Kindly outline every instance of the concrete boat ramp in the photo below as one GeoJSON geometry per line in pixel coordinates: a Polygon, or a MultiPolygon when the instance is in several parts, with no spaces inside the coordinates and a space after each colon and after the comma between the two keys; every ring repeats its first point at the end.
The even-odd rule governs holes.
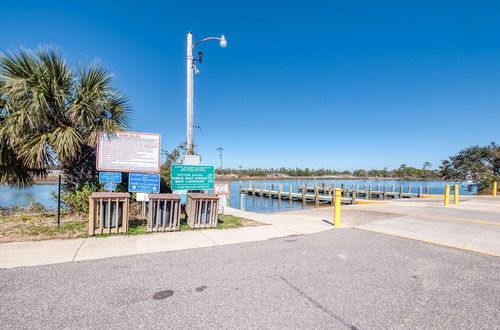
{"type": "MultiPolygon", "coordinates": [[[[450,204],[446,207],[443,206],[443,197],[416,199],[403,199],[354,205],[346,205],[342,207],[342,222],[344,226],[407,238],[496,256],[500,256],[500,198],[485,196],[462,196],[458,205],[450,204]]],[[[325,221],[331,220],[333,216],[333,207],[321,207],[312,209],[283,212],[292,217],[300,217],[306,219],[321,219],[325,221]]]]}

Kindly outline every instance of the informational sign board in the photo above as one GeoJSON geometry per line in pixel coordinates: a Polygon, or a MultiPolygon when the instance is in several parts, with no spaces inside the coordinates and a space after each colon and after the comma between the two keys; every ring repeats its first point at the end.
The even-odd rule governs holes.
{"type": "Polygon", "coordinates": [[[224,215],[225,213],[225,209],[227,206],[227,201],[228,195],[224,195],[226,194],[222,195],[217,196],[219,197],[218,210],[218,214],[220,214],[224,215]]]}
{"type": "Polygon", "coordinates": [[[129,192],[134,192],[155,193],[159,193],[160,189],[160,174],[144,173],[135,173],[131,172],[133,173],[129,173],[129,181],[128,188],[129,192]]]}
{"type": "Polygon", "coordinates": [[[160,167],[160,134],[124,132],[118,132],[113,134],[99,133],[97,149],[96,166],[99,171],[141,172],[159,173],[160,167]]]}
{"type": "Polygon", "coordinates": [[[183,159],[182,164],[185,165],[200,165],[200,160],[201,160],[199,155],[187,155],[187,154],[183,156],[183,159]]]}
{"type": "Polygon", "coordinates": [[[116,189],[116,184],[114,183],[110,183],[108,182],[104,184],[104,190],[109,191],[115,191],[116,189]]]}
{"type": "Polygon", "coordinates": [[[120,172],[100,172],[99,175],[99,182],[102,183],[121,183],[122,181],[122,173],[120,172]]]}
{"type": "Polygon", "coordinates": [[[172,190],[172,193],[180,196],[181,200],[181,204],[184,205],[186,204],[187,200],[187,194],[188,190],[172,190]]]}
{"type": "Polygon", "coordinates": [[[216,182],[214,185],[214,193],[217,195],[229,195],[230,193],[230,185],[229,183],[221,182],[216,182]]]}
{"type": "Polygon", "coordinates": [[[136,196],[136,200],[139,202],[148,202],[149,200],[149,195],[146,193],[137,193],[136,196]]]}
{"type": "Polygon", "coordinates": [[[214,183],[215,175],[213,166],[187,165],[171,164],[171,180],[172,190],[208,190],[214,188],[214,183]]]}

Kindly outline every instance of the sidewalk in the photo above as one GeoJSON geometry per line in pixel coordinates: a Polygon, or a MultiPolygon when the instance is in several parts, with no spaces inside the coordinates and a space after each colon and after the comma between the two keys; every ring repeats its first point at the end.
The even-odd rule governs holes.
{"type": "Polygon", "coordinates": [[[4,243],[0,245],[0,268],[10,268],[24,266],[31,266],[115,257],[148,253],[169,251],[257,241],[293,235],[309,234],[331,229],[332,226],[316,219],[308,219],[286,215],[274,214],[260,214],[228,208],[226,213],[260,222],[265,225],[250,227],[245,227],[233,229],[215,229],[160,233],[132,236],[112,236],[104,238],[93,238],[78,239],[4,243]]]}

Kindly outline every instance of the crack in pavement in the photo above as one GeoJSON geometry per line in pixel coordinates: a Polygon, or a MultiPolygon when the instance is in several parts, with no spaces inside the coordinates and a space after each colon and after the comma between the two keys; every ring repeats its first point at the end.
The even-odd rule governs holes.
{"type": "Polygon", "coordinates": [[[74,261],[81,248],[86,241],[87,240],[83,240],[82,242],[76,251],[71,261],[72,262],[74,261]]]}
{"type": "Polygon", "coordinates": [[[292,284],[282,276],[278,277],[284,282],[291,288],[294,290],[311,303],[316,307],[321,310],[327,314],[332,318],[339,322],[348,328],[352,330],[357,330],[358,328],[351,324],[346,321],[339,316],[322,305],[304,292],[300,289],[292,284]]]}

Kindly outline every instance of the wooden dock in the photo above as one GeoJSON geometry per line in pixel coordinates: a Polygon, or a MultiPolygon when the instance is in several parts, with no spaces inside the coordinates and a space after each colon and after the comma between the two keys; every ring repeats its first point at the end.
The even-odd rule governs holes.
{"type": "MultiPolygon", "coordinates": [[[[317,204],[324,203],[333,204],[333,196],[329,195],[325,195],[317,193],[310,194],[304,191],[300,192],[293,192],[291,184],[289,191],[283,191],[282,186],[280,184],[278,190],[273,190],[272,187],[266,187],[270,184],[261,184],[258,188],[253,185],[248,187],[240,187],[240,194],[245,194],[250,195],[270,198],[274,198],[279,200],[300,201],[304,203],[310,202],[314,202],[317,204]]],[[[346,197],[342,196],[342,204],[352,204],[354,200],[350,197],[346,197]]]]}
{"type": "MultiPolygon", "coordinates": [[[[370,199],[376,198],[380,199],[395,198],[416,198],[422,197],[424,194],[430,195],[430,187],[425,187],[425,193],[423,187],[418,187],[415,191],[410,184],[407,188],[401,185],[397,190],[395,185],[392,185],[390,189],[386,186],[380,187],[380,185],[373,186],[371,185],[363,185],[362,189],[357,185],[352,184],[351,188],[344,184],[340,186],[343,196],[352,196],[354,195],[359,198],[370,199]]],[[[316,190],[321,194],[332,195],[334,190],[337,187],[333,184],[327,185],[323,183],[315,186],[299,186],[297,191],[315,192],[316,190]]]]}
{"type": "MultiPolygon", "coordinates": [[[[269,198],[273,199],[295,201],[302,201],[303,203],[312,202],[318,204],[322,203],[333,204],[333,198],[335,185],[328,185],[324,183],[312,186],[299,186],[296,193],[293,190],[293,186],[289,185],[288,191],[283,191],[283,184],[276,184],[264,183],[256,184],[250,183],[248,186],[240,188],[240,194],[244,194],[269,198]]],[[[342,204],[353,204],[359,199],[367,200],[374,199],[403,198],[417,198],[423,196],[423,188],[419,186],[416,192],[409,185],[406,190],[402,185],[397,191],[394,185],[389,189],[384,185],[381,190],[380,184],[374,188],[370,185],[364,185],[363,189],[360,189],[359,185],[353,185],[349,187],[343,183],[340,188],[342,189],[342,204]]],[[[425,194],[429,194],[429,187],[425,187],[425,194]]]]}

